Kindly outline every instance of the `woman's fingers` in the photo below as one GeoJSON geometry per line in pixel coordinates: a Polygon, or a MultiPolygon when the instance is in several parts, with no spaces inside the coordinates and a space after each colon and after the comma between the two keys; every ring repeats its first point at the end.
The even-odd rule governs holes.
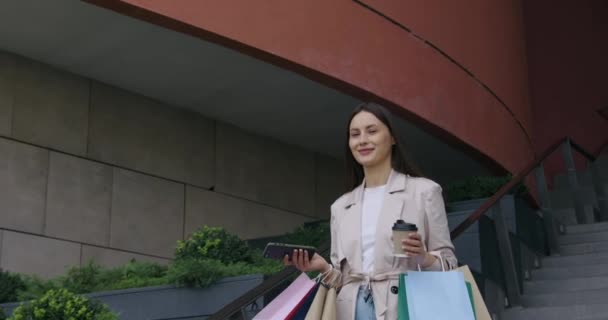
{"type": "Polygon", "coordinates": [[[283,262],[285,266],[289,266],[293,265],[293,263],[290,259],[289,255],[285,255],[283,259],[283,262]]]}
{"type": "Polygon", "coordinates": [[[414,234],[410,234],[409,238],[407,239],[402,240],[402,242],[403,250],[410,254],[414,256],[422,254],[424,251],[422,244],[420,235],[417,233],[412,233],[414,234]]]}
{"type": "Polygon", "coordinates": [[[414,255],[418,255],[423,253],[423,251],[421,247],[408,246],[404,246],[403,250],[410,254],[414,255]]]}
{"type": "Polygon", "coordinates": [[[293,253],[292,254],[292,260],[296,268],[301,269],[299,256],[298,251],[294,249],[293,253]]]}
{"type": "Polygon", "coordinates": [[[311,271],[313,267],[311,260],[311,258],[306,250],[299,249],[295,249],[292,254],[290,259],[289,255],[284,255],[283,262],[285,266],[294,266],[299,270],[304,272],[311,271]]]}
{"type": "Polygon", "coordinates": [[[305,258],[303,253],[302,250],[295,249],[292,256],[293,257],[294,265],[295,267],[301,271],[306,271],[307,265],[304,258],[305,258]]]}
{"type": "Polygon", "coordinates": [[[300,250],[301,255],[302,253],[303,259],[303,263],[305,271],[310,269],[310,260],[308,255],[308,251],[306,250],[300,250]]]}

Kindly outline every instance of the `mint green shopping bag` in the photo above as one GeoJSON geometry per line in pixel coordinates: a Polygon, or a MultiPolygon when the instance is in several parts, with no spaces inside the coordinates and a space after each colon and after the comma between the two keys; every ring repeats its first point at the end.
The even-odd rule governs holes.
{"type": "MultiPolygon", "coordinates": [[[[399,279],[398,302],[398,320],[409,320],[409,312],[407,300],[407,295],[406,291],[405,280],[406,274],[400,274],[399,279]]],[[[475,312],[475,306],[473,297],[472,288],[470,282],[466,281],[465,282],[469,296],[470,301],[473,308],[473,312],[475,316],[475,319],[477,319],[477,316],[475,312]]]]}

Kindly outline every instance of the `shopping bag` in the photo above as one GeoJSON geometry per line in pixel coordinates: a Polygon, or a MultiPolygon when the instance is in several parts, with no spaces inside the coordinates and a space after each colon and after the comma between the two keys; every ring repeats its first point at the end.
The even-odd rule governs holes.
{"type": "MultiPolygon", "coordinates": [[[[483,297],[471,272],[468,266],[465,265],[453,270],[458,271],[463,273],[469,297],[473,310],[474,316],[476,320],[493,320],[485,304],[483,297]]],[[[398,309],[398,320],[409,320],[409,314],[405,283],[405,278],[408,274],[401,274],[399,278],[398,309]]]]}
{"type": "Polygon", "coordinates": [[[480,291],[470,270],[468,266],[464,265],[454,270],[461,271],[464,275],[465,281],[470,285],[471,293],[471,298],[473,302],[473,306],[475,315],[477,320],[493,320],[486,306],[480,291]]]}
{"type": "Polygon", "coordinates": [[[310,308],[304,320],[319,320],[322,316],[327,294],[329,289],[323,285],[320,285],[315,296],[310,308]]]}
{"type": "Polygon", "coordinates": [[[320,285],[321,284],[317,283],[297,308],[293,311],[293,316],[290,316],[286,319],[291,320],[305,320],[305,318],[319,289],[320,285]]]}
{"type": "Polygon", "coordinates": [[[463,272],[458,271],[442,272],[434,272],[428,271],[424,272],[410,271],[404,279],[405,284],[409,318],[419,320],[451,319],[452,320],[475,320],[475,317],[466,285],[463,272]]]}
{"type": "Polygon", "coordinates": [[[327,286],[321,283],[316,293],[313,301],[306,315],[305,320],[336,320],[336,297],[337,296],[336,289],[327,286]]]}
{"type": "MultiPolygon", "coordinates": [[[[410,318],[409,311],[407,307],[407,298],[405,284],[405,280],[406,274],[400,274],[399,277],[399,292],[397,296],[397,320],[409,320],[410,318]]],[[[473,313],[476,320],[482,320],[480,319],[489,320],[493,320],[490,318],[478,318],[477,313],[475,307],[473,296],[473,289],[472,289],[475,284],[474,281],[472,286],[470,282],[466,281],[467,290],[469,294],[469,300],[471,301],[471,305],[473,305],[473,313]]]]}
{"type": "Polygon", "coordinates": [[[269,320],[286,319],[291,315],[293,315],[297,308],[315,286],[316,282],[312,280],[304,273],[303,273],[297,278],[271,302],[262,309],[253,319],[256,320],[269,320]]]}
{"type": "Polygon", "coordinates": [[[336,318],[336,306],[337,292],[335,288],[330,288],[327,293],[323,310],[323,314],[322,315],[321,320],[335,320],[336,318]]]}

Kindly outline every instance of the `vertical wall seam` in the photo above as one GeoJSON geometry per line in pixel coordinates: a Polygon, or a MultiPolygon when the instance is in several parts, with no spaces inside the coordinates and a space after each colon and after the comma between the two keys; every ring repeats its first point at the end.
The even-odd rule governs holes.
{"type": "Polygon", "coordinates": [[[9,133],[10,137],[14,137],[15,117],[16,111],[15,113],[16,108],[17,96],[17,81],[18,67],[17,58],[13,56],[14,66],[12,78],[12,95],[11,108],[10,112],[11,112],[9,119],[10,119],[10,128],[9,133]]]}
{"type": "Polygon", "coordinates": [[[91,127],[91,123],[92,117],[91,113],[92,107],[92,96],[93,84],[93,80],[89,79],[89,89],[88,96],[87,127],[87,131],[85,141],[85,157],[89,157],[89,147],[90,143],[91,127]]]}
{"type": "Polygon", "coordinates": [[[185,240],[186,238],[186,219],[187,213],[186,215],[187,209],[187,185],[185,184],[183,184],[184,191],[183,196],[183,206],[182,233],[182,240],[185,240]]]}
{"type": "Polygon", "coordinates": [[[4,250],[4,235],[7,233],[3,230],[0,230],[0,268],[2,265],[2,257],[4,250]]]}
{"type": "Polygon", "coordinates": [[[41,233],[42,235],[46,235],[47,220],[47,216],[49,199],[50,174],[51,166],[51,152],[53,151],[47,150],[47,167],[46,180],[45,197],[43,211],[42,228],[41,233]]]}
{"type": "Polygon", "coordinates": [[[79,258],[81,268],[83,265],[83,248],[84,244],[80,243],[79,246],[80,244],[80,256],[79,258]]]}
{"type": "Polygon", "coordinates": [[[212,184],[211,188],[208,189],[215,192],[216,188],[218,182],[217,173],[219,167],[218,164],[218,125],[217,121],[213,120],[213,159],[213,168],[212,172],[213,172],[212,184]]]}
{"type": "Polygon", "coordinates": [[[106,241],[106,246],[111,247],[112,224],[113,208],[114,197],[115,187],[115,174],[116,168],[112,167],[110,167],[111,171],[110,192],[110,200],[108,214],[109,214],[108,227],[106,241]]]}

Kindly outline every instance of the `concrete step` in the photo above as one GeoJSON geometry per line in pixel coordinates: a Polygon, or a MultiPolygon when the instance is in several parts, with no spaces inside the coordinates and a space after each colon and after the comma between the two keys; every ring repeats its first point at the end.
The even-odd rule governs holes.
{"type": "Polygon", "coordinates": [[[608,265],[608,253],[600,253],[592,255],[582,255],[560,256],[555,256],[547,257],[543,258],[542,263],[542,269],[554,268],[567,267],[582,266],[600,264],[604,264],[608,265]]]}
{"type": "Polygon", "coordinates": [[[576,244],[596,242],[608,241],[608,232],[593,232],[591,233],[584,233],[568,234],[558,237],[558,243],[563,245],[570,244],[576,244]]]}
{"type": "Polygon", "coordinates": [[[608,290],[608,276],[603,277],[572,278],[560,280],[536,280],[524,282],[524,295],[545,294],[549,294],[557,292],[567,292],[591,290],[602,289],[608,290]]]}
{"type": "Polygon", "coordinates": [[[501,320],[542,320],[546,319],[557,320],[603,320],[608,319],[608,304],[586,304],[582,305],[568,306],[546,307],[526,308],[510,308],[504,311],[501,315],[501,320]]]}
{"type": "Polygon", "coordinates": [[[593,254],[603,252],[608,252],[608,241],[602,241],[600,242],[595,242],[572,244],[560,245],[559,249],[561,255],[572,255],[593,254]]]}
{"type": "Polygon", "coordinates": [[[608,276],[608,264],[593,264],[591,265],[565,266],[561,267],[544,268],[533,270],[532,271],[531,279],[535,281],[538,280],[562,280],[576,278],[582,278],[601,277],[608,276]]]}
{"type": "MultiPolygon", "coordinates": [[[[589,170],[582,171],[577,171],[578,185],[584,187],[589,186],[593,186],[593,181],[589,170]]],[[[566,174],[561,174],[556,177],[554,187],[554,189],[569,189],[570,185],[569,180],[566,174]]],[[[600,169],[600,181],[604,183],[608,183],[608,169],[600,169]]]]}
{"type": "Polygon", "coordinates": [[[567,306],[589,304],[601,304],[605,303],[608,304],[608,289],[603,288],[601,289],[587,290],[581,291],[557,292],[546,294],[538,294],[524,295],[522,298],[522,304],[527,307],[563,306],[567,306]]]}
{"type": "Polygon", "coordinates": [[[574,225],[570,225],[566,227],[566,234],[588,233],[593,232],[600,232],[604,231],[608,232],[608,222],[602,222],[598,223],[584,224],[574,225]]]}
{"type": "MultiPolygon", "coordinates": [[[[550,200],[552,208],[557,209],[574,207],[574,201],[572,191],[568,189],[556,189],[550,191],[550,200]]],[[[577,193],[581,199],[581,202],[585,205],[597,206],[597,201],[594,189],[592,186],[582,186],[578,189],[577,193]]]]}
{"type": "MultiPolygon", "coordinates": [[[[563,224],[568,226],[571,225],[578,225],[578,221],[577,221],[575,209],[570,207],[568,208],[561,208],[553,209],[553,213],[555,218],[559,220],[563,224]]],[[[591,224],[591,223],[595,222],[594,211],[594,207],[591,205],[585,205],[584,210],[587,224],[591,224]]]]}

